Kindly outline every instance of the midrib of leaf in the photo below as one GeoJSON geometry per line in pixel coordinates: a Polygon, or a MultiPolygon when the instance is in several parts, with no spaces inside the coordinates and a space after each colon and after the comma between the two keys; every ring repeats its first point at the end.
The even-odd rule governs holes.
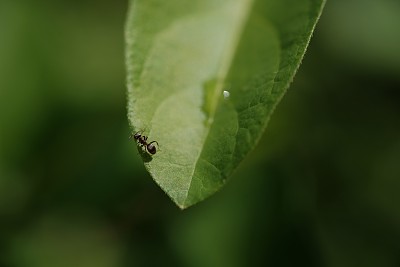
{"type": "MultiPolygon", "coordinates": [[[[227,76],[237,48],[240,40],[241,35],[246,24],[253,6],[254,0],[243,1],[243,6],[239,6],[238,10],[235,12],[242,13],[238,20],[237,25],[233,26],[238,30],[234,31],[231,44],[225,52],[217,75],[216,74],[217,79],[212,100],[211,110],[209,115],[208,122],[205,134],[202,143],[204,145],[209,135],[216,109],[224,87],[224,82],[227,76]]],[[[197,155],[192,169],[190,182],[187,189],[186,194],[185,200],[181,208],[185,207],[191,187],[194,173],[203,150],[202,148],[197,155]]]]}

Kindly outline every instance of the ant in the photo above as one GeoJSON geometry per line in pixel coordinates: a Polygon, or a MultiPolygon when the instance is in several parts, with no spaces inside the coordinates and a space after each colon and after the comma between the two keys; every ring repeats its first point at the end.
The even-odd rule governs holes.
{"type": "Polygon", "coordinates": [[[137,133],[131,135],[130,138],[131,140],[132,136],[140,145],[140,146],[145,148],[146,151],[153,155],[157,152],[156,146],[152,144],[155,143],[156,143],[158,147],[159,145],[157,141],[153,141],[149,143],[147,143],[147,141],[148,137],[143,135],[139,132],[135,132],[137,133]]]}

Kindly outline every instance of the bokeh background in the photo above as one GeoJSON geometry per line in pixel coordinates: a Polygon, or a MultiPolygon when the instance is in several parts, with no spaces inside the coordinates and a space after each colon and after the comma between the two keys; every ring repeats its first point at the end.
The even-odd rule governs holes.
{"type": "Polygon", "coordinates": [[[226,187],[212,198],[181,212],[156,185],[145,171],[134,144],[128,140],[129,132],[126,112],[123,28],[128,1],[82,0],[38,1],[0,0],[0,267],[39,267],[212,266],[400,266],[400,2],[396,0],[329,0],[299,72],[286,96],[278,107],[260,144],[241,165],[226,187]]]}

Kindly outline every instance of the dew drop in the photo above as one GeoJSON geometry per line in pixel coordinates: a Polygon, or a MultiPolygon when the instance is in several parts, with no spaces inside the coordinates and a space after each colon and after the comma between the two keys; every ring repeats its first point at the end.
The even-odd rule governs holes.
{"type": "Polygon", "coordinates": [[[230,94],[230,92],[228,91],[223,91],[223,93],[224,99],[225,99],[229,98],[230,94]]]}

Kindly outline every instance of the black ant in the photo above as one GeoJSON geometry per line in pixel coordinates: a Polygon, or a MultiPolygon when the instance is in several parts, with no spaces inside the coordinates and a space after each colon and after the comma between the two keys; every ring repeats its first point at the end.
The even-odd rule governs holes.
{"type": "Polygon", "coordinates": [[[157,141],[153,141],[149,143],[147,143],[147,141],[148,137],[143,135],[139,132],[136,133],[130,136],[131,139],[132,137],[137,141],[140,146],[145,148],[150,154],[154,155],[157,151],[156,146],[152,144],[155,143],[156,143],[158,147],[159,145],[157,141]]]}

